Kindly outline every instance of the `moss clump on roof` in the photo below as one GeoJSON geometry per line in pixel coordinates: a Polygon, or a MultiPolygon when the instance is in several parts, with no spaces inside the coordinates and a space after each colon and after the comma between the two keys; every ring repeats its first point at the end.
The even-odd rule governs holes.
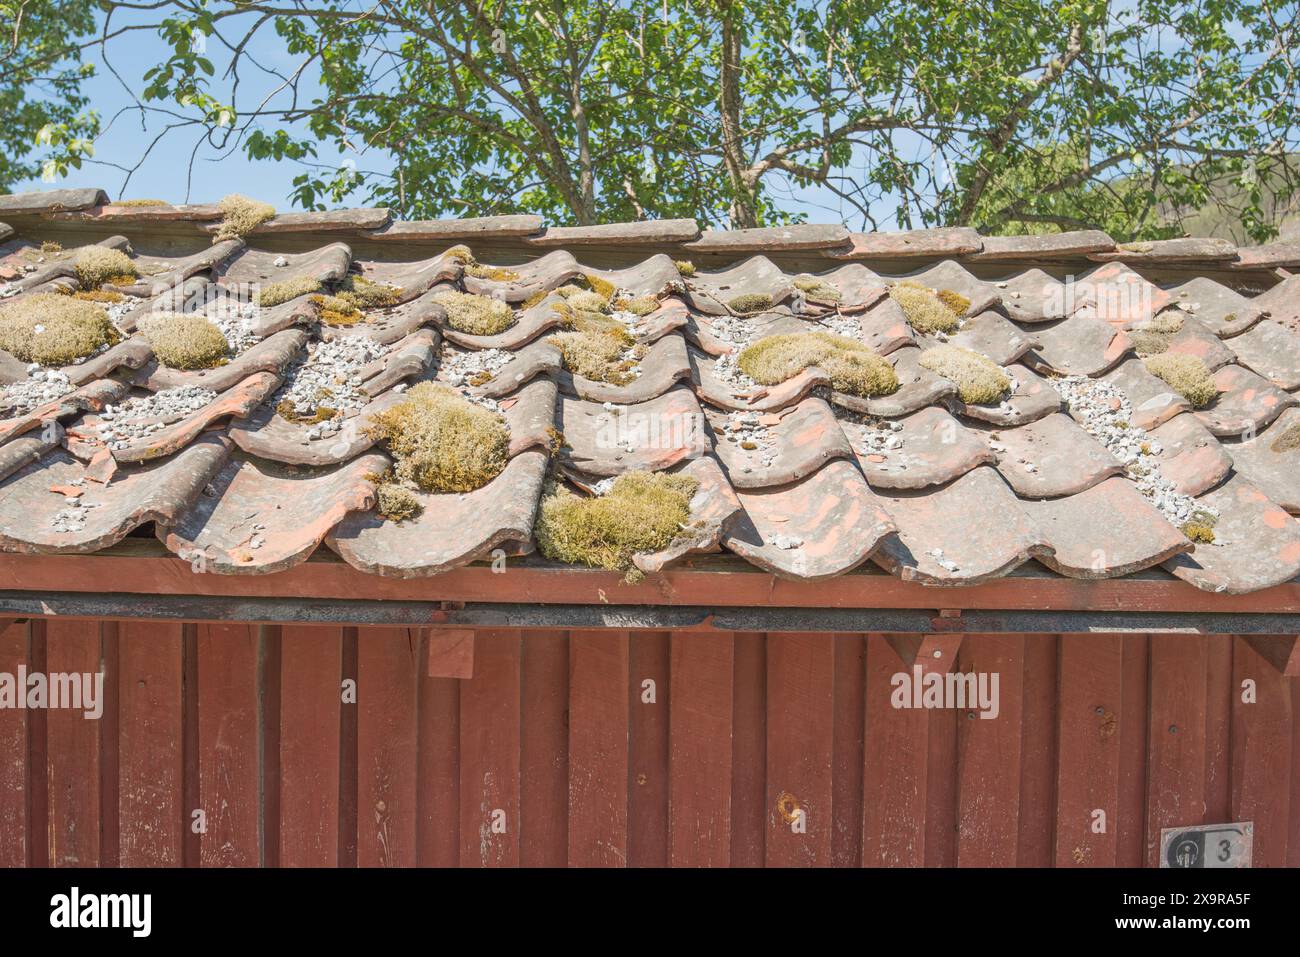
{"type": "Polygon", "coordinates": [[[771,295],[759,293],[748,293],[733,297],[727,304],[729,309],[734,313],[741,315],[750,315],[760,313],[773,307],[773,301],[771,295]]]}
{"type": "Polygon", "coordinates": [[[545,557],[563,562],[634,573],[633,555],[662,551],[678,536],[690,521],[690,502],[698,487],[697,481],[689,476],[638,471],[619,476],[604,496],[580,497],[560,487],[553,488],[543,499],[535,531],[540,551],[545,557]]]}
{"type": "Polygon", "coordinates": [[[1214,401],[1218,392],[1210,371],[1202,359],[1188,354],[1166,353],[1149,357],[1143,360],[1147,370],[1161,379],[1196,408],[1202,408],[1214,401]]]}
{"type": "Polygon", "coordinates": [[[892,366],[863,343],[826,332],[819,331],[765,337],[746,347],[737,358],[737,365],[742,372],[760,384],[773,385],[786,381],[811,366],[819,367],[830,376],[832,386],[836,391],[866,397],[892,394],[900,387],[897,375],[892,366]]]}
{"type": "Polygon", "coordinates": [[[102,347],[120,342],[121,336],[101,306],[64,295],[44,293],[0,305],[0,348],[10,353],[23,362],[35,362],[43,366],[62,366],[93,354],[102,347]]]}
{"type": "Polygon", "coordinates": [[[223,214],[223,218],[214,237],[214,243],[244,237],[263,223],[275,217],[276,211],[273,205],[253,200],[240,194],[230,194],[219,201],[218,206],[223,214]]]}
{"type": "Polygon", "coordinates": [[[63,247],[58,241],[42,241],[39,247],[39,252],[47,254],[54,254],[63,252],[63,247]]]}
{"type": "Polygon", "coordinates": [[[55,292],[66,295],[78,300],[103,304],[115,304],[125,301],[126,297],[120,293],[102,290],[75,290],[60,285],[55,292]]]}
{"type": "Polygon", "coordinates": [[[514,311],[504,302],[490,297],[453,291],[448,291],[434,296],[433,301],[442,306],[446,313],[448,327],[465,334],[485,336],[497,334],[504,331],[515,323],[514,311]]]}
{"type": "Polygon", "coordinates": [[[124,207],[153,207],[171,205],[165,201],[157,199],[139,198],[137,199],[124,199],[115,201],[110,205],[124,207]]]}
{"type": "Polygon", "coordinates": [[[696,272],[696,268],[691,261],[673,261],[679,275],[685,278],[691,278],[695,276],[696,272]]]}
{"type": "Polygon", "coordinates": [[[563,318],[563,324],[568,331],[555,334],[548,340],[560,350],[565,368],[570,372],[591,380],[620,385],[630,382],[634,377],[632,370],[642,353],[633,336],[621,322],[597,312],[586,310],[557,309],[563,318]]]}
{"type": "Polygon", "coordinates": [[[320,295],[314,295],[308,300],[317,310],[319,320],[330,326],[349,326],[358,324],[365,319],[363,312],[350,301],[340,296],[320,295]]]}
{"type": "Polygon", "coordinates": [[[357,275],[350,275],[345,280],[337,294],[338,298],[350,303],[357,309],[362,310],[373,308],[386,308],[397,304],[403,292],[403,288],[383,283],[379,283],[357,275]]]}
{"type": "Polygon", "coordinates": [[[472,403],[450,388],[424,381],[411,389],[402,402],[373,416],[366,432],[386,442],[396,461],[395,475],[400,482],[409,483],[427,492],[468,492],[485,486],[504,469],[508,460],[509,432],[501,416],[481,406],[472,403]]]}
{"type": "Polygon", "coordinates": [[[388,482],[377,485],[377,505],[379,513],[386,519],[397,523],[417,516],[424,510],[417,496],[409,488],[388,482]]]}
{"type": "Polygon", "coordinates": [[[1181,528],[1182,533],[1191,541],[1197,544],[1214,544],[1215,536],[1212,526],[1198,522],[1187,522],[1181,528]]]}
{"type": "Polygon", "coordinates": [[[605,312],[609,307],[608,300],[596,293],[584,290],[578,290],[567,296],[567,302],[572,309],[579,312],[605,312]]]}
{"type": "Polygon", "coordinates": [[[906,320],[913,329],[923,333],[950,333],[958,330],[960,318],[970,306],[969,300],[949,290],[942,290],[937,293],[913,281],[905,280],[893,284],[889,290],[889,296],[901,307],[906,320]]]}
{"type": "Polygon", "coordinates": [[[1184,324],[1184,316],[1176,310],[1168,310],[1153,317],[1143,324],[1140,328],[1146,331],[1171,335],[1180,331],[1184,324]]]}
{"type": "Polygon", "coordinates": [[[632,298],[619,298],[611,305],[614,310],[630,312],[638,316],[646,316],[658,310],[660,304],[657,297],[648,294],[632,298]]]}
{"type": "Polygon", "coordinates": [[[1300,420],[1288,427],[1271,442],[1270,449],[1276,453],[1283,453],[1300,448],[1300,420]]]}
{"type": "MultiPolygon", "coordinates": [[[[295,401],[286,398],[277,403],[275,410],[278,415],[287,421],[297,424],[314,425],[334,418],[340,414],[336,409],[323,404],[317,404],[311,413],[298,413],[295,401]]],[[[326,398],[322,396],[318,398],[326,398]]]]}
{"type": "Polygon", "coordinates": [[[73,265],[82,288],[90,291],[110,282],[125,284],[132,284],[138,275],[138,271],[132,260],[120,250],[102,246],[87,246],[78,251],[73,265]]]}
{"type": "Polygon", "coordinates": [[[512,281],[519,278],[519,273],[506,268],[488,266],[477,262],[468,246],[458,244],[447,249],[444,254],[461,264],[466,274],[478,279],[501,281],[512,281]]]}
{"type": "Polygon", "coordinates": [[[924,367],[957,383],[959,399],[966,404],[991,404],[999,401],[1010,387],[1010,379],[998,365],[979,353],[949,344],[944,344],[924,351],[918,361],[924,367]]]}
{"type": "Polygon", "coordinates": [[[616,286],[611,282],[593,274],[584,274],[575,278],[574,282],[584,286],[589,290],[608,302],[613,299],[617,291],[616,286]]]}
{"type": "Polygon", "coordinates": [[[1169,334],[1146,329],[1132,330],[1128,335],[1139,358],[1161,354],[1168,350],[1172,338],[1169,334]]]}
{"type": "Polygon", "coordinates": [[[314,277],[303,275],[295,278],[269,284],[260,288],[257,295],[257,304],[262,307],[271,307],[285,303],[304,295],[320,292],[323,288],[322,283],[314,277]]]}
{"type": "Polygon", "coordinates": [[[793,281],[794,286],[804,292],[809,299],[824,302],[838,302],[842,301],[842,295],[836,287],[815,276],[803,274],[795,277],[793,281]]]}
{"type": "Polygon", "coordinates": [[[201,316],[190,314],[158,313],[147,316],[139,321],[138,328],[149,341],[155,355],[166,367],[184,370],[209,369],[221,364],[228,356],[230,349],[228,342],[215,324],[201,316]]]}

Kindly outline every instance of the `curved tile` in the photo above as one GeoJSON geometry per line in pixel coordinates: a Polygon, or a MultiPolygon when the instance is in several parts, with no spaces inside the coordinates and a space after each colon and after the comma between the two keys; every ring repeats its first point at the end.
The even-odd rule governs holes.
{"type": "Polygon", "coordinates": [[[322,283],[341,281],[348,273],[351,262],[351,250],[345,243],[333,243],[307,252],[299,253],[279,253],[245,247],[219,264],[215,270],[218,284],[224,288],[251,293],[254,288],[304,277],[313,278],[322,283]],[[277,266],[277,261],[285,264],[277,266]]]}
{"type": "Polygon", "coordinates": [[[1001,307],[1013,321],[1025,323],[1035,323],[1050,322],[1066,318],[1072,311],[1072,304],[1067,303],[1067,285],[1041,269],[1033,268],[1022,271],[995,283],[1001,294],[1001,307]]]}
{"type": "Polygon", "coordinates": [[[930,267],[896,278],[907,278],[937,290],[951,290],[967,298],[971,302],[964,315],[974,316],[993,308],[1001,303],[1001,291],[993,284],[977,278],[954,260],[946,259],[930,267]]]}
{"type": "Polygon", "coordinates": [[[472,393],[489,398],[501,398],[512,393],[525,384],[541,376],[559,376],[562,371],[562,359],[559,350],[545,339],[530,344],[516,351],[513,357],[486,383],[470,389],[472,393]]]}
{"type": "Polygon", "coordinates": [[[187,279],[214,271],[246,246],[242,239],[231,239],[203,248],[199,252],[183,257],[171,257],[140,255],[135,258],[136,267],[142,275],[134,285],[113,286],[112,289],[131,296],[148,297],[157,296],[184,283],[187,279]]]}
{"type": "Polygon", "coordinates": [[[117,402],[129,392],[130,385],[111,378],[93,381],[53,401],[33,409],[25,414],[0,421],[0,446],[13,438],[39,428],[48,420],[58,420],[89,411],[101,411],[107,404],[117,402]]]}
{"type": "Polygon", "coordinates": [[[1112,369],[1124,359],[1131,349],[1131,343],[1127,335],[1109,323],[1076,315],[1060,322],[1036,326],[1034,332],[1038,345],[1036,350],[1025,357],[1025,365],[1042,374],[1082,375],[1096,377],[1112,369]]]}
{"type": "Polygon", "coordinates": [[[230,458],[210,482],[217,494],[201,496],[195,506],[182,514],[177,522],[160,524],[156,532],[168,549],[192,563],[201,560],[204,570],[222,574],[264,574],[288,569],[306,560],[328,533],[351,512],[372,507],[375,491],[365,475],[384,472],[390,463],[384,455],[366,455],[342,467],[324,473],[230,458]]]}
{"type": "Polygon", "coordinates": [[[1034,422],[990,434],[988,438],[998,452],[997,470],[1020,497],[1032,499],[1048,498],[1078,494],[1111,476],[1124,474],[1124,465],[1066,414],[1058,412],[1034,422]]]}
{"type": "Polygon", "coordinates": [[[1300,513],[1300,444],[1282,440],[1292,429],[1300,431],[1300,408],[1286,409],[1273,424],[1253,438],[1230,446],[1232,463],[1238,473],[1274,502],[1290,512],[1300,513]]]}
{"type": "Polygon", "coordinates": [[[1179,415],[1148,433],[1158,443],[1160,451],[1156,455],[1160,464],[1160,475],[1174,484],[1176,493],[1193,496],[1198,496],[1221,482],[1233,467],[1235,455],[1231,456],[1202,423],[1193,415],[1179,415]]]}
{"type": "Polygon", "coordinates": [[[1272,319],[1293,332],[1300,333],[1300,276],[1292,275],[1251,300],[1252,304],[1262,311],[1272,319]]]}
{"type": "Polygon", "coordinates": [[[39,434],[23,436],[0,446],[0,481],[25,467],[40,460],[46,453],[60,446],[64,436],[64,431],[61,425],[55,422],[51,430],[42,429],[39,434]]]}
{"type": "Polygon", "coordinates": [[[421,328],[396,345],[385,355],[357,371],[357,376],[362,379],[361,391],[373,397],[381,394],[403,380],[423,374],[433,362],[439,342],[439,333],[435,328],[421,328]]]}
{"type": "Polygon", "coordinates": [[[758,411],[775,411],[797,403],[817,388],[830,388],[830,377],[818,367],[809,367],[791,378],[774,386],[757,386],[748,390],[722,379],[715,371],[716,360],[696,353],[688,353],[693,383],[700,398],[714,406],[727,410],[758,411]]]}
{"type": "Polygon", "coordinates": [[[1298,405],[1297,399],[1277,388],[1265,379],[1237,365],[1228,365],[1217,371],[1213,380],[1220,393],[1213,405],[1193,412],[1215,436],[1246,438],[1257,433],[1287,408],[1298,405]]]}
{"type": "Polygon", "coordinates": [[[1183,327],[1168,340],[1167,352],[1190,355],[1202,360],[1212,372],[1236,360],[1232,350],[1203,324],[1192,318],[1184,319],[1183,327]]]}
{"type": "Polygon", "coordinates": [[[730,416],[715,413],[710,418],[716,438],[713,445],[732,485],[738,489],[761,488],[789,484],[810,475],[832,459],[852,456],[853,452],[829,405],[821,398],[809,397],[777,414],[734,413],[730,416]],[[744,444],[754,444],[756,448],[746,449],[744,444]]]}
{"type": "Polygon", "coordinates": [[[1035,336],[1028,336],[1012,323],[996,312],[985,311],[963,322],[958,332],[947,336],[948,342],[982,354],[1001,366],[1009,365],[1018,361],[1033,349],[1039,348],[1041,344],[1035,336]]]}
{"type": "Polygon", "coordinates": [[[732,311],[727,304],[737,296],[744,294],[768,295],[776,306],[791,296],[795,288],[791,277],[786,276],[780,268],[763,255],[756,255],[733,267],[715,272],[699,272],[687,282],[687,299],[692,308],[709,315],[731,315],[732,311]]]}
{"type": "Polygon", "coordinates": [[[1300,574],[1300,524],[1244,477],[1234,476],[1218,488],[1199,498],[1198,502],[1218,511],[1218,520],[1214,527],[1215,543],[1208,545],[1198,545],[1191,555],[1180,555],[1165,563],[1165,567],[1175,575],[1203,590],[1217,593],[1244,594],[1289,581],[1300,574]]]}
{"type": "Polygon", "coordinates": [[[143,366],[135,379],[135,384],[154,391],[185,387],[201,387],[221,392],[231,388],[251,375],[260,372],[280,373],[299,353],[308,340],[308,335],[304,330],[288,329],[277,333],[254,345],[226,364],[212,369],[188,371],[166,367],[152,360],[143,366]]]}
{"type": "Polygon", "coordinates": [[[559,428],[567,445],[561,452],[563,464],[585,474],[596,476],[611,476],[634,470],[663,470],[702,453],[707,447],[703,414],[695,395],[688,388],[678,387],[650,401],[628,406],[605,405],[562,396],[559,405],[559,428]]]}
{"type": "Polygon", "coordinates": [[[564,374],[561,381],[582,399],[598,402],[613,402],[617,404],[632,404],[648,401],[666,392],[678,382],[692,376],[684,338],[679,335],[668,335],[650,345],[645,355],[639,362],[640,372],[634,380],[622,386],[588,379],[576,374],[564,374]]]}
{"type": "Polygon", "coordinates": [[[1094,579],[1118,577],[1156,565],[1191,548],[1191,543],[1151,505],[1128,479],[1114,476],[1078,494],[1058,498],[1024,502],[1024,508],[1043,530],[1054,552],[1039,559],[1055,571],[1073,578],[1094,579]]]}
{"type": "Polygon", "coordinates": [[[836,459],[805,480],[785,487],[737,492],[743,511],[737,514],[721,540],[727,548],[757,566],[784,577],[813,581],[845,573],[865,561],[896,528],[880,502],[853,465],[845,459],[836,459]]]}
{"type": "Polygon", "coordinates": [[[126,447],[112,450],[113,458],[120,463],[142,463],[168,455],[184,447],[215,422],[228,417],[244,418],[272,394],[282,381],[280,376],[269,372],[258,372],[221,394],[209,404],[186,418],[169,425],[126,447]]]}
{"type": "Polygon", "coordinates": [[[490,556],[494,549],[507,546],[513,554],[531,550],[531,535],[549,459],[545,451],[531,450],[511,459],[504,471],[489,484],[473,492],[439,494],[415,493],[423,507],[419,515],[400,523],[388,522],[373,511],[352,513],[333,530],[326,543],[350,565],[366,573],[402,578],[429,576],[490,556]]]}
{"type": "Polygon", "coordinates": [[[96,379],[104,379],[119,368],[138,370],[153,358],[152,348],[144,337],[133,335],[102,353],[78,365],[67,366],[61,370],[73,385],[81,385],[96,379]]]}
{"type": "Polygon", "coordinates": [[[352,264],[362,277],[371,281],[402,289],[397,302],[404,304],[421,297],[436,285],[455,281],[461,274],[463,264],[457,256],[444,252],[436,256],[412,262],[406,261],[356,260],[352,264]]]}
{"type": "Polygon", "coordinates": [[[567,251],[557,250],[532,261],[507,267],[516,277],[508,280],[479,279],[466,274],[461,277],[465,291],[475,294],[491,296],[512,304],[523,302],[539,292],[555,289],[569,282],[584,272],[577,260],[567,251]]]}
{"type": "Polygon", "coordinates": [[[901,308],[892,298],[885,298],[863,313],[860,322],[860,339],[881,356],[887,355],[903,347],[916,344],[916,337],[901,308]]]}
{"type": "Polygon", "coordinates": [[[616,289],[624,291],[633,297],[645,295],[662,295],[668,292],[684,289],[683,280],[672,258],[662,253],[652,256],[633,266],[621,269],[603,270],[594,269],[589,272],[611,283],[616,289]]]}
{"type": "Polygon", "coordinates": [[[882,494],[882,504],[898,525],[898,537],[887,540],[872,559],[890,572],[906,580],[935,585],[972,584],[1003,575],[1033,558],[1049,554],[1042,533],[1022,510],[1015,496],[993,469],[980,466],[940,489],[920,494],[901,492],[882,494]]]}
{"type": "Polygon", "coordinates": [[[1170,294],[1147,280],[1134,270],[1120,262],[1111,262],[1088,272],[1074,281],[1066,288],[1067,310],[1070,315],[1095,319],[1120,327],[1147,321],[1171,304],[1172,298],[1170,294]]]}
{"type": "Polygon", "coordinates": [[[1150,373],[1140,359],[1130,358],[1100,379],[1122,391],[1129,400],[1131,410],[1130,421],[1131,426],[1149,431],[1178,415],[1191,410],[1191,404],[1180,395],[1172,391],[1164,381],[1150,373]]]}
{"type": "Polygon", "coordinates": [[[993,464],[995,456],[981,436],[965,426],[942,408],[928,407],[900,419],[861,423],[841,418],[840,425],[850,442],[868,484],[877,489],[918,489],[947,483],[982,464],[993,464]]]}
{"type": "Polygon", "coordinates": [[[1227,338],[1239,335],[1267,315],[1267,311],[1256,302],[1207,277],[1198,277],[1173,287],[1169,291],[1172,301],[1176,306],[1202,323],[1215,335],[1221,338],[1227,338]]]}
{"type": "Polygon", "coordinates": [[[118,469],[107,486],[88,480],[88,468],[64,451],[58,450],[0,483],[0,548],[11,551],[86,554],[116,544],[135,528],[149,521],[164,523],[174,521],[192,505],[229,454],[229,442],[219,436],[205,436],[172,458],[149,466],[118,469]],[[55,488],[81,490],[78,496],[66,495],[55,488]]]}
{"type": "Polygon", "coordinates": [[[646,573],[658,572],[667,565],[687,555],[712,553],[720,550],[722,536],[741,507],[737,496],[713,457],[704,456],[690,462],[679,470],[678,474],[690,475],[700,483],[690,503],[690,524],[682,534],[660,552],[635,554],[632,560],[636,567],[646,573]]]}
{"type": "Polygon", "coordinates": [[[1251,329],[1232,339],[1227,344],[1235,355],[1240,364],[1269,380],[1278,388],[1288,391],[1300,389],[1300,336],[1274,322],[1266,320],[1258,323],[1251,329]]]}
{"type": "Polygon", "coordinates": [[[493,335],[470,335],[450,328],[440,316],[439,323],[440,331],[446,340],[464,348],[477,350],[496,349],[514,351],[532,342],[544,333],[560,327],[563,317],[552,307],[564,301],[560,296],[551,295],[539,303],[520,312],[515,323],[503,331],[493,335]]]}
{"type": "Polygon", "coordinates": [[[871,398],[864,398],[836,392],[831,395],[835,404],[856,412],[886,418],[896,418],[909,415],[935,403],[955,397],[957,389],[953,382],[920,365],[919,360],[923,350],[917,347],[904,347],[884,357],[893,365],[900,384],[899,389],[890,395],[871,398]]]}
{"type": "Polygon", "coordinates": [[[850,263],[823,273],[815,274],[821,281],[836,288],[842,296],[836,306],[840,313],[855,313],[870,308],[883,301],[887,295],[887,284],[880,276],[858,263],[850,263]]]}
{"type": "Polygon", "coordinates": [[[245,326],[249,334],[259,339],[263,339],[296,325],[311,326],[317,324],[317,309],[311,303],[312,294],[305,294],[287,302],[271,307],[258,307],[245,326]]]}
{"type": "Polygon", "coordinates": [[[412,301],[408,301],[392,308],[380,310],[368,310],[365,314],[365,321],[351,326],[337,326],[319,325],[317,332],[321,339],[326,341],[363,336],[384,345],[391,345],[411,335],[423,326],[443,322],[445,314],[441,306],[434,302],[435,292],[427,293],[412,301]]]}
{"type": "Polygon", "coordinates": [[[1060,410],[1063,404],[1060,396],[1048,381],[1036,375],[1023,365],[1014,364],[1004,369],[1013,381],[1012,391],[1008,398],[996,405],[979,405],[963,403],[955,394],[947,400],[953,411],[963,416],[1007,428],[1022,425],[1044,417],[1060,410]]]}

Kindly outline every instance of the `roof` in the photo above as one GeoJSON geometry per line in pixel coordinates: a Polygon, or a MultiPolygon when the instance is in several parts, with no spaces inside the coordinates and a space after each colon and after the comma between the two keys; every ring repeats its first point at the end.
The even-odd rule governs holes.
{"type": "Polygon", "coordinates": [[[722,549],[787,579],[823,580],[872,562],[903,579],[936,585],[973,585],[1036,562],[1069,579],[1116,578],[1159,567],[1205,591],[1245,594],[1300,575],[1300,402],[1300,278],[1300,248],[1285,244],[1241,250],[1216,239],[1118,245],[1101,232],[988,238],[966,228],[863,234],[828,225],[702,233],[692,220],[546,229],[534,216],[404,223],[377,209],[280,214],[243,238],[213,244],[217,206],[115,206],[98,190],[59,190],[0,198],[0,303],[79,284],[69,251],[94,243],[128,251],[144,279],[112,288],[127,298],[109,308],[124,340],[62,370],[38,368],[0,352],[0,551],[84,555],[151,533],[198,571],[262,575],[288,569],[326,547],[354,567],[379,576],[422,577],[496,556],[530,554],[539,499],[552,468],[583,494],[603,490],[602,480],[638,469],[682,471],[697,479],[690,536],[636,562],[648,574],[722,549]],[[509,464],[477,492],[423,496],[420,516],[397,524],[377,515],[375,479],[391,462],[363,425],[421,380],[441,381],[502,412],[509,428],[509,464]],[[657,308],[628,322],[643,350],[630,382],[617,386],[568,373],[547,338],[557,330],[556,290],[585,276],[604,280],[630,297],[657,296],[657,308]],[[901,381],[897,392],[870,399],[835,391],[831,374],[813,365],[780,384],[761,388],[735,370],[735,352],[762,336],[819,329],[859,340],[890,362],[901,381]],[[237,354],[219,368],[189,372],[162,366],[136,324],[153,310],[186,302],[218,318],[237,354]],[[353,274],[401,288],[397,306],[370,309],[357,325],[326,326],[307,294],[275,306],[228,311],[251,287],[305,278],[334,289],[353,274]],[[1212,373],[1218,398],[1198,410],[1147,369],[1133,341],[1154,316],[1180,320],[1158,324],[1166,351],[1200,357],[1212,373]],[[922,355],[946,343],[979,353],[1005,370],[1013,390],[989,404],[961,400],[956,382],[921,364],[922,355]],[[517,321],[495,336],[452,330],[435,296],[451,288],[505,299],[517,321]],[[961,326],[949,335],[916,332],[889,288],[902,277],[960,303],[961,326]],[[300,398],[345,372],[343,415],[327,422],[289,421],[276,409],[286,396],[300,398]],[[1189,520],[1212,524],[1214,542],[1194,544],[1181,528],[1189,520]],[[482,267],[469,270],[452,244],[467,244],[482,267]],[[751,315],[730,306],[742,294],[761,304],[751,315]],[[43,241],[58,241],[64,252],[40,253],[43,241]]]}

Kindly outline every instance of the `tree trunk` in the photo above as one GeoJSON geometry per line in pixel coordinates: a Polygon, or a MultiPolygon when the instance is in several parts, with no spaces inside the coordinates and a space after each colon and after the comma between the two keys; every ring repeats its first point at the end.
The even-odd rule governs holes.
{"type": "Polygon", "coordinates": [[[731,228],[750,228],[758,226],[756,202],[756,184],[747,183],[745,173],[746,167],[741,130],[741,58],[743,46],[743,37],[738,20],[739,11],[728,1],[718,5],[722,34],[720,73],[720,110],[724,163],[732,186],[733,196],[729,214],[731,228]]]}

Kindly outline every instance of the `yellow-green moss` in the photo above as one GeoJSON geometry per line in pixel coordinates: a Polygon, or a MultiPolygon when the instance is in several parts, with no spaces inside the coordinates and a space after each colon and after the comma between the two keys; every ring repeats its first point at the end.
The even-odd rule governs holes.
{"type": "Polygon", "coordinates": [[[94,290],[111,281],[127,284],[133,283],[138,274],[138,270],[129,256],[120,250],[102,246],[90,246],[80,249],[77,253],[74,265],[78,279],[83,289],[94,290]]]}
{"type": "Polygon", "coordinates": [[[425,381],[411,389],[402,402],[372,417],[367,433],[386,442],[396,461],[395,473],[399,481],[410,483],[427,492],[469,492],[486,485],[504,469],[508,459],[509,431],[500,415],[468,401],[452,389],[425,381]]]}
{"type": "Polygon", "coordinates": [[[631,369],[642,354],[633,336],[622,323],[601,314],[589,311],[568,311],[563,313],[568,331],[554,335],[548,340],[560,350],[565,368],[570,372],[592,380],[621,385],[632,380],[631,369]]]}
{"type": "Polygon", "coordinates": [[[620,298],[613,303],[613,309],[630,312],[638,316],[648,315],[658,310],[660,301],[654,295],[644,295],[632,298],[620,298]]]}
{"type": "Polygon", "coordinates": [[[403,292],[403,288],[383,283],[379,283],[357,275],[350,275],[345,280],[337,294],[338,298],[350,303],[359,310],[374,308],[386,308],[397,304],[403,292]]]}
{"type": "Polygon", "coordinates": [[[424,510],[417,496],[408,488],[390,482],[377,485],[377,505],[379,513],[389,521],[400,522],[419,515],[424,510]]]}
{"type": "Polygon", "coordinates": [[[340,296],[320,295],[314,295],[309,298],[309,302],[316,308],[320,321],[330,326],[349,326],[358,324],[364,320],[364,314],[354,303],[340,296]]]}
{"type": "Polygon", "coordinates": [[[280,417],[288,421],[298,424],[314,425],[334,418],[340,413],[335,409],[326,405],[318,404],[311,413],[302,414],[297,411],[296,403],[291,399],[286,398],[277,403],[275,410],[280,417]]]}
{"type": "Polygon", "coordinates": [[[156,313],[142,318],[137,326],[149,341],[155,355],[162,364],[171,368],[189,370],[212,368],[222,363],[230,351],[229,345],[218,327],[208,319],[192,314],[156,313]]]}
{"type": "Polygon", "coordinates": [[[605,312],[609,307],[609,301],[605,298],[594,292],[583,290],[578,290],[567,297],[567,302],[572,309],[579,312],[605,312]]]}
{"type": "Polygon", "coordinates": [[[584,283],[589,290],[608,302],[613,298],[617,290],[613,283],[593,274],[583,274],[574,281],[584,283]]]}
{"type": "Polygon", "coordinates": [[[941,289],[935,293],[937,299],[952,312],[960,318],[969,310],[971,303],[969,298],[953,290],[941,289]]]}
{"type": "Polygon", "coordinates": [[[323,287],[319,280],[311,276],[304,275],[291,279],[269,284],[260,288],[257,297],[257,304],[262,307],[270,307],[282,304],[304,295],[320,292],[323,287]]]}
{"type": "Polygon", "coordinates": [[[475,278],[496,281],[513,281],[519,279],[519,274],[515,271],[507,268],[490,266],[475,262],[465,266],[465,273],[475,278]]]}
{"type": "Polygon", "coordinates": [[[1295,422],[1282,432],[1270,445],[1271,450],[1276,453],[1283,453],[1300,448],[1300,422],[1295,422]]]}
{"type": "Polygon", "coordinates": [[[961,316],[969,306],[969,301],[950,291],[943,291],[949,294],[943,298],[915,281],[903,280],[890,286],[889,294],[902,310],[906,320],[913,328],[922,333],[950,333],[957,330],[961,316]],[[956,307],[961,306],[960,312],[956,307]]]}
{"type": "Polygon", "coordinates": [[[102,290],[75,290],[61,285],[55,290],[60,294],[67,295],[78,300],[103,304],[115,304],[125,301],[126,297],[120,293],[102,290]]]}
{"type": "Polygon", "coordinates": [[[465,334],[485,336],[497,334],[504,331],[515,323],[514,312],[506,303],[490,297],[453,291],[448,291],[435,296],[433,301],[442,306],[446,313],[448,327],[465,334]]]}
{"type": "Polygon", "coordinates": [[[1161,379],[1196,408],[1202,408],[1213,402],[1217,395],[1217,390],[1210,371],[1202,359],[1192,355],[1176,353],[1166,353],[1149,357],[1143,360],[1147,370],[1161,379]]]}
{"type": "Polygon", "coordinates": [[[79,300],[69,296],[49,293],[36,295],[0,305],[0,348],[24,362],[35,362],[43,366],[62,366],[93,354],[104,345],[116,344],[122,338],[104,310],[96,304],[79,300]]]}
{"type": "Polygon", "coordinates": [[[991,404],[999,401],[1010,387],[1010,379],[997,364],[981,354],[950,344],[944,344],[924,351],[918,361],[924,367],[956,383],[961,401],[968,404],[991,404]]]}
{"type": "Polygon", "coordinates": [[[1198,544],[1212,544],[1215,540],[1214,530],[1208,525],[1196,522],[1189,522],[1180,527],[1183,534],[1191,541],[1198,544]]]}
{"type": "Polygon", "coordinates": [[[773,301],[771,295],[759,293],[748,293],[733,297],[727,304],[732,312],[741,315],[748,315],[760,313],[773,307],[773,301]]]}
{"type": "Polygon", "coordinates": [[[691,278],[695,276],[696,272],[696,268],[691,261],[675,261],[674,264],[679,274],[685,278],[691,278]]]}
{"type": "Polygon", "coordinates": [[[698,487],[697,481],[687,476],[637,471],[618,476],[607,495],[595,497],[580,497],[557,486],[543,498],[535,532],[541,554],[553,560],[625,572],[633,570],[633,555],[662,551],[678,536],[690,520],[690,502],[698,487]]]}
{"type": "Polygon", "coordinates": [[[1180,331],[1184,324],[1184,318],[1181,313],[1173,310],[1168,310],[1153,317],[1143,324],[1140,328],[1146,331],[1172,335],[1180,331]]]}
{"type": "Polygon", "coordinates": [[[44,241],[40,244],[39,251],[44,254],[55,254],[63,252],[63,247],[58,241],[44,241]]]}
{"type": "Polygon", "coordinates": [[[166,206],[170,204],[163,200],[155,199],[142,198],[140,199],[126,199],[115,201],[110,205],[124,207],[151,207],[166,206]]]}
{"type": "Polygon", "coordinates": [[[815,276],[803,274],[795,277],[793,281],[794,286],[804,292],[809,299],[822,302],[838,302],[842,301],[842,295],[836,287],[815,276]]]}
{"type": "Polygon", "coordinates": [[[1139,358],[1161,354],[1168,350],[1171,338],[1169,334],[1146,329],[1132,330],[1128,335],[1139,358]]]}
{"type": "Polygon", "coordinates": [[[273,205],[253,200],[240,194],[229,194],[217,203],[224,216],[214,236],[214,243],[243,237],[265,222],[273,218],[277,214],[273,205]]]}
{"type": "Polygon", "coordinates": [[[836,391],[866,397],[893,394],[900,384],[892,366],[863,343],[826,332],[818,331],[765,337],[746,347],[737,358],[737,365],[742,372],[760,384],[774,385],[793,377],[808,367],[817,366],[830,376],[832,386],[836,391]]]}

